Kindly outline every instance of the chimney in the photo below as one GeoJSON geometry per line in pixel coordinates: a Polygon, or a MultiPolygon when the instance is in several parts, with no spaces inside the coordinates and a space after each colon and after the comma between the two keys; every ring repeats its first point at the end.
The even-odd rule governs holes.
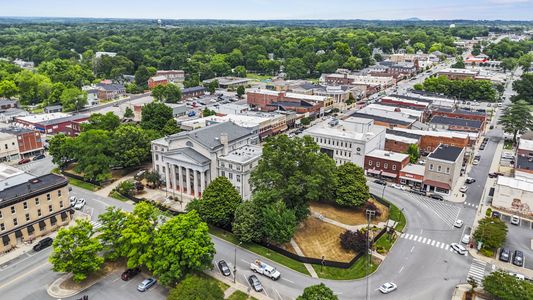
{"type": "Polygon", "coordinates": [[[223,155],[227,155],[229,151],[229,144],[228,146],[229,141],[228,134],[226,133],[221,133],[220,136],[220,141],[223,146],[223,155]]]}

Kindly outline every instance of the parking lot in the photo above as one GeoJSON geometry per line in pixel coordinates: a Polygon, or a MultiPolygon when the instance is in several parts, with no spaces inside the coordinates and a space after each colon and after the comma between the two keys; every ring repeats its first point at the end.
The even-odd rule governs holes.
{"type": "Polygon", "coordinates": [[[511,216],[503,214],[502,213],[501,220],[507,223],[508,229],[507,238],[504,247],[508,249],[513,253],[516,250],[521,250],[524,254],[524,259],[525,263],[524,265],[526,268],[533,269],[533,249],[531,248],[532,244],[533,235],[532,222],[523,220],[521,220],[519,225],[514,225],[510,223],[511,216]]]}

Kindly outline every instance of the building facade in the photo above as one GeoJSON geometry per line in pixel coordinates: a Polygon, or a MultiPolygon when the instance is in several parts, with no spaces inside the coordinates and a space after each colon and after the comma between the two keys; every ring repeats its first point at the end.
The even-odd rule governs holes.
{"type": "Polygon", "coordinates": [[[26,157],[31,156],[42,153],[44,149],[44,146],[41,133],[38,131],[25,128],[15,127],[10,127],[6,128],[0,128],[0,132],[12,135],[16,137],[17,144],[18,148],[18,152],[21,157],[26,157]]]}
{"type": "Polygon", "coordinates": [[[0,132],[0,162],[4,162],[15,161],[20,158],[19,148],[18,146],[17,137],[14,135],[2,132],[0,132]]]}
{"type": "Polygon", "coordinates": [[[424,182],[423,182],[425,190],[429,192],[433,192],[447,195],[451,193],[461,174],[461,170],[465,154],[465,149],[441,144],[432,152],[428,155],[425,163],[424,182]]]}
{"type": "Polygon", "coordinates": [[[492,201],[492,206],[498,209],[514,214],[533,219],[533,181],[520,178],[515,178],[503,176],[498,176],[495,187],[494,194],[492,201]]]}
{"type": "Polygon", "coordinates": [[[364,168],[367,175],[393,181],[394,182],[399,182],[400,170],[404,167],[409,163],[409,155],[401,153],[398,153],[382,150],[377,149],[370,152],[365,155],[365,159],[364,168]]]}

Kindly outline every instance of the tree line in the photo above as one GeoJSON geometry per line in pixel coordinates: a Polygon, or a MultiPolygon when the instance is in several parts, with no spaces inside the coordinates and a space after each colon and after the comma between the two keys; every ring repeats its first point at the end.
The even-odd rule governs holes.
{"type": "Polygon", "coordinates": [[[499,86],[499,87],[488,80],[475,80],[471,79],[459,80],[451,80],[444,76],[435,76],[425,79],[423,83],[415,84],[414,87],[417,90],[422,90],[435,93],[443,94],[449,97],[453,97],[457,99],[465,99],[469,100],[494,102],[498,100],[500,96],[499,91],[496,89],[502,90],[504,86],[499,86]]]}

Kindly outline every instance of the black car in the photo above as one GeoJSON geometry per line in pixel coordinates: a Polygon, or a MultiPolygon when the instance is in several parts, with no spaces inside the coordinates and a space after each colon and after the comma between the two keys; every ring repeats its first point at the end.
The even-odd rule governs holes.
{"type": "Polygon", "coordinates": [[[39,251],[48,247],[52,245],[53,241],[53,239],[49,237],[46,237],[38,242],[38,243],[33,246],[33,250],[35,251],[39,251]]]}
{"type": "Polygon", "coordinates": [[[248,277],[248,280],[253,289],[257,292],[259,292],[263,291],[263,288],[261,283],[258,278],[254,275],[252,275],[248,277]]]}
{"type": "Polygon", "coordinates": [[[442,201],[444,200],[444,197],[442,195],[436,194],[430,194],[429,196],[430,198],[442,201]]]}
{"type": "Polygon", "coordinates": [[[465,180],[466,185],[467,184],[471,184],[477,181],[473,178],[469,177],[465,180]]]}
{"type": "Polygon", "coordinates": [[[387,183],[383,180],[377,179],[373,181],[375,183],[381,185],[387,185],[387,183]]]}
{"type": "Polygon", "coordinates": [[[506,248],[502,248],[500,252],[499,259],[500,261],[509,262],[510,260],[511,255],[510,250],[506,248]]]}
{"type": "Polygon", "coordinates": [[[36,160],[44,159],[45,157],[45,155],[44,154],[40,154],[34,157],[33,158],[34,162],[36,160]]]}
{"type": "Polygon", "coordinates": [[[492,213],[492,217],[495,218],[499,218],[501,217],[501,213],[497,211],[493,211],[492,213]]]}
{"type": "Polygon", "coordinates": [[[515,250],[514,252],[513,259],[512,263],[517,266],[522,267],[524,262],[524,259],[523,252],[519,250],[515,250]]]}
{"type": "Polygon", "coordinates": [[[127,269],[121,274],[121,278],[123,281],[127,281],[135,276],[140,273],[141,269],[139,268],[135,268],[131,269],[127,269]]]}
{"type": "Polygon", "coordinates": [[[480,145],[479,150],[484,150],[485,148],[485,144],[481,144],[481,147],[480,145]]]}
{"type": "Polygon", "coordinates": [[[230,268],[229,268],[227,264],[224,260],[220,260],[217,265],[219,269],[224,276],[230,276],[231,274],[230,268]]]}

